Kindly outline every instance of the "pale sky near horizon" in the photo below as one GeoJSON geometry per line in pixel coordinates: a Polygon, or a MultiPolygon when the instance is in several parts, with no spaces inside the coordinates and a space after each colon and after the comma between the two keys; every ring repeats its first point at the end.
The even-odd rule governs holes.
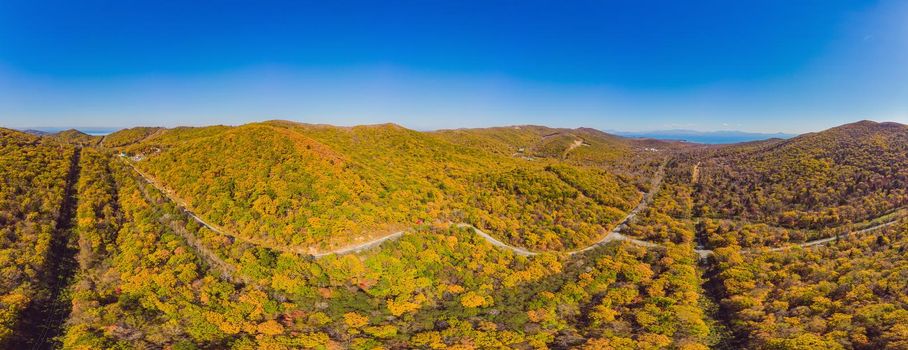
{"type": "Polygon", "coordinates": [[[864,119],[908,123],[908,1],[699,1],[696,5],[667,1],[469,1],[447,2],[428,0],[378,2],[342,1],[214,1],[210,2],[144,1],[0,1],[0,127],[111,127],[234,124],[273,119],[346,125],[394,122],[418,130],[524,124],[631,131],[675,129],[802,133],[864,119]]]}

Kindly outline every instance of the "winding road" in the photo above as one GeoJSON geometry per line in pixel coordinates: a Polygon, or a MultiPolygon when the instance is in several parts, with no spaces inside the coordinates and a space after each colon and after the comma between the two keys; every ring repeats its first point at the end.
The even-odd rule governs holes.
{"type": "Polygon", "coordinates": [[[780,251],[790,249],[796,247],[803,247],[803,248],[816,246],[825,244],[847,236],[858,235],[866,233],[890,226],[899,222],[898,217],[892,220],[859,230],[836,236],[814,240],[799,244],[772,248],[768,250],[773,251],[780,251]]]}
{"type": "Polygon", "coordinates": [[[340,255],[358,252],[375,247],[386,241],[396,239],[400,237],[406,233],[406,231],[398,231],[383,237],[378,238],[367,242],[326,252],[312,254],[313,257],[317,258],[333,254],[340,255]]]}
{"type": "Polygon", "coordinates": [[[582,145],[583,145],[584,141],[583,139],[577,139],[569,145],[567,149],[563,152],[562,157],[562,159],[566,159],[569,152],[570,152],[574,149],[582,145]]]}
{"type": "Polygon", "coordinates": [[[600,240],[584,248],[577,250],[568,252],[569,255],[572,255],[585,252],[593,249],[608,242],[619,240],[628,241],[635,244],[646,246],[656,245],[654,243],[642,241],[630,238],[621,234],[621,231],[625,229],[630,221],[632,220],[649,205],[653,198],[660,188],[664,177],[665,168],[669,162],[665,159],[658,169],[651,182],[650,189],[643,197],[636,207],[629,212],[609,233],[600,240]]]}
{"type": "Polygon", "coordinates": [[[501,241],[496,239],[490,235],[486,233],[480,229],[472,225],[464,223],[455,224],[456,227],[465,228],[470,228],[478,235],[494,246],[504,249],[512,251],[515,255],[528,256],[538,255],[540,253],[529,251],[525,249],[509,245],[501,241]]]}
{"type": "Polygon", "coordinates": [[[407,232],[405,231],[399,231],[365,242],[324,252],[315,252],[311,249],[281,247],[257,240],[235,234],[214,224],[208,222],[191,211],[182,199],[176,196],[173,192],[161,185],[151,177],[140,170],[130,161],[123,159],[138,175],[163,194],[189,216],[202,225],[214,232],[246,243],[263,247],[279,252],[313,256],[317,258],[333,254],[344,254],[353,253],[368,249],[377,246],[386,241],[398,238],[407,232]]]}
{"type": "MultiPolygon", "coordinates": [[[[370,249],[378,246],[387,241],[396,239],[406,234],[407,230],[397,231],[375,239],[353,245],[322,252],[317,252],[312,249],[282,247],[273,245],[265,242],[237,235],[208,222],[198,216],[187,207],[185,203],[171,191],[158,183],[152,178],[140,170],[130,161],[122,159],[148,183],[157,189],[172,201],[182,210],[200,224],[217,233],[251,244],[260,246],[280,252],[308,255],[317,258],[333,255],[340,255],[354,253],[370,249]]],[[[624,241],[640,246],[650,248],[665,247],[663,245],[626,236],[621,233],[634,218],[647,207],[661,186],[667,161],[662,163],[651,181],[651,188],[643,197],[636,207],[629,212],[618,224],[601,239],[584,248],[563,253],[570,255],[579,254],[613,241],[624,241]]],[[[834,241],[838,238],[870,232],[892,225],[900,221],[896,219],[842,235],[769,249],[769,251],[780,251],[800,247],[810,247],[822,245],[834,241]]],[[[494,246],[508,250],[519,256],[533,256],[541,253],[510,245],[495,238],[479,228],[467,223],[455,223],[454,227],[468,228],[494,246]]],[[[705,249],[695,249],[694,252],[704,259],[714,254],[713,250],[705,249]]],[[[745,250],[741,252],[756,252],[756,250],[745,250]]]]}

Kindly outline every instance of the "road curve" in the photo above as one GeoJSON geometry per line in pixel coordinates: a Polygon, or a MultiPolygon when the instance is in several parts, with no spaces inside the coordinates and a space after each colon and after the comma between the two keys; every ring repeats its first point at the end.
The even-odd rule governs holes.
{"type": "Polygon", "coordinates": [[[386,241],[397,239],[406,233],[406,231],[400,231],[363,243],[341,248],[331,251],[311,254],[313,257],[318,258],[333,254],[340,255],[358,252],[375,247],[386,241]]]}
{"type": "MultiPolygon", "coordinates": [[[[324,252],[314,252],[310,249],[281,247],[257,240],[239,236],[206,221],[195,214],[174,194],[137,168],[132,162],[124,160],[133,169],[147,182],[164,194],[182,210],[200,224],[217,233],[255,245],[281,252],[312,256],[316,259],[330,255],[340,255],[354,253],[374,248],[387,241],[397,239],[407,233],[405,229],[369,241],[324,252]]],[[[643,197],[636,207],[632,210],[610,231],[601,239],[584,248],[566,252],[552,252],[570,255],[582,253],[613,241],[624,241],[640,246],[650,248],[665,247],[660,244],[628,237],[621,233],[634,218],[647,207],[661,186],[667,161],[662,163],[651,181],[651,188],[643,197]]],[[[473,225],[466,223],[455,223],[455,227],[471,229],[476,234],[494,246],[508,250],[519,256],[533,256],[541,253],[510,245],[497,239],[473,225]]],[[[790,245],[772,248],[768,251],[780,251],[800,247],[812,247],[835,241],[838,237],[831,237],[790,245]]],[[[899,219],[894,220],[838,236],[839,238],[869,232],[895,224],[899,219]]],[[[713,250],[705,249],[695,249],[694,252],[704,259],[714,254],[713,250]]],[[[745,253],[757,251],[744,249],[740,251],[745,253]]]]}
{"type": "Polygon", "coordinates": [[[250,244],[270,249],[279,252],[313,256],[317,258],[333,254],[343,254],[354,253],[374,247],[388,240],[396,239],[406,233],[406,231],[398,231],[376,239],[354,245],[348,246],[325,252],[313,252],[307,249],[283,247],[270,244],[257,240],[237,235],[216,225],[208,222],[203,219],[190,210],[183,200],[176,196],[173,192],[161,185],[148,175],[141,171],[131,162],[125,161],[129,166],[147,182],[163,194],[189,216],[202,225],[214,232],[250,244]]]}
{"type": "Polygon", "coordinates": [[[629,212],[609,233],[600,240],[584,248],[578,250],[567,252],[570,255],[586,252],[606,243],[617,240],[621,240],[628,241],[635,244],[646,246],[653,243],[632,239],[619,233],[625,229],[630,221],[646,208],[660,188],[664,177],[664,173],[668,160],[662,163],[651,181],[651,185],[650,189],[643,197],[636,207],[629,212]]]}
{"type": "Polygon", "coordinates": [[[841,235],[806,242],[799,244],[773,248],[769,251],[780,251],[790,249],[796,247],[801,247],[803,248],[821,245],[837,240],[837,239],[854,235],[858,235],[873,231],[893,225],[900,221],[897,217],[896,219],[869,227],[860,230],[854,231],[841,235]]]}
{"type": "Polygon", "coordinates": [[[525,256],[529,256],[538,255],[539,253],[530,251],[525,249],[509,245],[501,241],[496,239],[490,235],[486,233],[480,229],[472,225],[464,223],[460,223],[453,225],[461,228],[467,228],[471,229],[478,235],[494,246],[504,249],[509,250],[518,255],[525,256]]]}
{"type": "MultiPolygon", "coordinates": [[[[206,221],[191,211],[182,199],[139,169],[130,161],[123,159],[129,166],[147,182],[167,197],[189,216],[202,225],[216,233],[234,238],[243,242],[281,252],[312,256],[318,258],[334,254],[339,255],[360,252],[377,246],[386,241],[397,239],[408,231],[398,231],[369,241],[324,252],[314,252],[310,249],[282,247],[246,237],[240,236],[206,221]]],[[[612,241],[620,240],[647,247],[657,247],[658,244],[635,239],[622,235],[620,232],[627,227],[627,223],[643,210],[645,209],[659,188],[664,177],[664,170],[667,162],[662,162],[651,182],[651,188],[643,197],[636,207],[632,210],[607,234],[600,240],[582,249],[566,252],[569,255],[585,252],[612,241]]],[[[471,224],[457,222],[456,227],[472,229],[475,233],[494,246],[511,251],[517,255],[526,256],[532,256],[540,254],[526,249],[509,245],[497,239],[471,224]]]]}
{"type": "MultiPolygon", "coordinates": [[[[751,249],[743,249],[738,252],[745,253],[758,253],[764,251],[776,252],[798,248],[807,248],[824,245],[825,244],[836,241],[838,239],[870,232],[884,228],[895,224],[901,221],[900,217],[892,219],[892,220],[862,229],[850,232],[836,236],[808,241],[803,243],[786,245],[787,246],[774,247],[767,250],[751,249]]],[[[714,254],[713,250],[703,249],[695,249],[695,251],[702,259],[714,254]]]]}

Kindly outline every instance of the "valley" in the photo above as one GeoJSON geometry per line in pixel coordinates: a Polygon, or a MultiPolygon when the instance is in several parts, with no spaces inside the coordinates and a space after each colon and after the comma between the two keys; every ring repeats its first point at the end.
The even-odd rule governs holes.
{"type": "Polygon", "coordinates": [[[908,344],[904,249],[908,231],[904,181],[908,127],[892,123],[860,122],[790,139],[719,145],[623,138],[590,129],[559,129],[531,126],[417,132],[392,124],[346,127],[271,121],[231,127],[135,128],[96,138],[72,130],[38,137],[1,128],[2,169],[9,178],[2,190],[3,243],[0,264],[6,274],[0,290],[0,347],[91,349],[96,348],[370,348],[801,349],[898,349],[908,344]]]}

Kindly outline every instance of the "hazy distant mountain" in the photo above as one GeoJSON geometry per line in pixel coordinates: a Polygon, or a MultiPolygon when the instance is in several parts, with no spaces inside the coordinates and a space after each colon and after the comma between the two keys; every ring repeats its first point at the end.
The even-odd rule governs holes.
{"type": "Polygon", "coordinates": [[[673,130],[665,130],[634,132],[610,131],[611,133],[622,136],[640,138],[650,138],[668,140],[679,140],[691,142],[711,144],[719,144],[743,142],[776,138],[787,139],[798,135],[781,133],[758,133],[738,131],[700,131],[675,129],[673,130]]]}
{"type": "Polygon", "coordinates": [[[35,135],[41,136],[49,134],[49,133],[44,131],[31,129],[26,129],[24,130],[20,130],[23,132],[35,135]]]}
{"type": "Polygon", "coordinates": [[[80,127],[76,128],[68,127],[33,127],[26,129],[20,129],[20,131],[36,135],[45,135],[58,133],[70,130],[78,129],[79,132],[93,136],[101,136],[109,134],[118,130],[114,128],[98,127],[80,127]]]}

